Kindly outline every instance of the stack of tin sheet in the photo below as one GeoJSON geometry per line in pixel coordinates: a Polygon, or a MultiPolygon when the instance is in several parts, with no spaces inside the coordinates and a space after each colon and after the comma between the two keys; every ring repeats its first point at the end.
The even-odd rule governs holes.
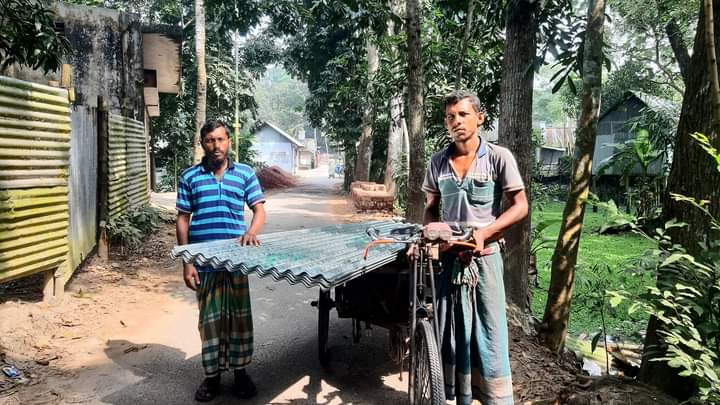
{"type": "Polygon", "coordinates": [[[366,261],[363,257],[365,248],[371,240],[365,231],[371,227],[377,229],[381,235],[389,233],[392,229],[408,227],[408,224],[389,221],[369,222],[337,225],[259,235],[260,247],[240,246],[236,239],[225,240],[178,246],[174,248],[171,254],[174,258],[180,257],[186,262],[192,262],[200,266],[209,266],[230,271],[239,271],[245,274],[255,273],[261,277],[272,276],[276,281],[285,280],[292,284],[302,283],[308,288],[317,286],[327,289],[334,287],[375,269],[392,262],[404,251],[405,245],[400,243],[396,244],[375,245],[370,250],[366,261]]]}

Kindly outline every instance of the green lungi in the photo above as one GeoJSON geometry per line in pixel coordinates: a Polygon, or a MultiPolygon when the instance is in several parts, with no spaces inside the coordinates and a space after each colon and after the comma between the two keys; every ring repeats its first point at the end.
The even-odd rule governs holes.
{"type": "Polygon", "coordinates": [[[248,278],[240,272],[213,271],[211,272],[199,272],[201,282],[197,292],[199,308],[199,330],[202,343],[202,364],[207,377],[218,375],[221,371],[245,368],[251,361],[253,350],[253,330],[248,278]]]}
{"type": "Polygon", "coordinates": [[[508,332],[505,308],[505,297],[503,281],[503,263],[498,243],[494,242],[485,246],[493,250],[492,254],[480,257],[473,257],[470,263],[465,263],[455,254],[445,254],[442,259],[443,271],[437,276],[438,306],[438,322],[441,333],[441,350],[444,372],[446,397],[451,400],[457,398],[457,405],[471,404],[473,396],[486,405],[513,405],[513,393],[509,357],[508,332]]]}

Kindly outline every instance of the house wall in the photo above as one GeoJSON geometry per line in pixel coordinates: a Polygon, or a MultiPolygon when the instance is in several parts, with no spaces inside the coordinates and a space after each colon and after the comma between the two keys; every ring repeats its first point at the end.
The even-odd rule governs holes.
{"type": "Polygon", "coordinates": [[[252,147],[256,152],[256,160],[262,162],[268,166],[277,166],[290,173],[295,174],[297,166],[297,158],[296,147],[289,141],[270,127],[264,126],[255,136],[255,141],[252,147]]]}
{"type": "MultiPolygon", "coordinates": [[[[615,148],[607,145],[615,143],[622,144],[634,136],[627,129],[627,121],[640,115],[640,111],[645,105],[637,97],[631,97],[627,101],[608,113],[599,120],[598,125],[598,132],[595,144],[593,160],[592,173],[597,174],[604,161],[611,157],[615,152],[615,148]]],[[[660,173],[662,162],[657,161],[650,165],[649,174],[656,175],[660,173]]],[[[620,169],[613,167],[605,170],[605,174],[616,175],[620,175],[620,169]]],[[[639,165],[630,172],[636,176],[642,173],[639,165]]]]}
{"type": "MultiPolygon", "coordinates": [[[[68,263],[69,271],[62,275],[67,278],[77,266],[94,249],[97,238],[97,197],[99,160],[98,155],[98,125],[97,118],[99,98],[103,100],[103,106],[111,113],[133,118],[141,122],[145,120],[143,93],[144,72],[143,67],[143,36],[138,16],[108,9],[55,2],[54,6],[56,23],[62,24],[64,33],[70,43],[71,53],[63,58],[62,63],[71,65],[74,98],[71,107],[70,151],[68,177],[69,200],[68,204],[69,220],[67,239],[69,247],[68,263]]],[[[45,72],[14,66],[9,71],[9,76],[34,83],[45,84],[59,79],[59,72],[45,72]]]]}
{"type": "Polygon", "coordinates": [[[557,176],[559,173],[559,161],[565,152],[559,150],[544,148],[538,147],[540,148],[536,148],[536,160],[540,165],[540,175],[546,177],[557,176]]]}
{"type": "MultiPolygon", "coordinates": [[[[72,84],[76,98],[73,104],[96,107],[98,96],[102,96],[110,113],[121,114],[142,121],[144,113],[143,90],[144,75],[142,34],[138,16],[109,9],[68,4],[57,2],[54,6],[56,14],[55,22],[64,24],[64,33],[70,44],[72,51],[62,62],[72,65],[72,84]]],[[[20,79],[40,83],[58,79],[58,72],[50,72],[44,75],[42,71],[15,68],[10,76],[20,79]]]]}

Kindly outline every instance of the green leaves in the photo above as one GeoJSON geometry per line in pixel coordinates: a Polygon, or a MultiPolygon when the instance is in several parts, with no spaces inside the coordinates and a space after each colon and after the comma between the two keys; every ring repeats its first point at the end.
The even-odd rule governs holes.
{"type": "Polygon", "coordinates": [[[555,238],[544,233],[548,227],[561,223],[559,219],[546,219],[541,221],[537,224],[532,226],[530,237],[530,254],[536,254],[541,250],[551,248],[553,242],[555,242],[555,238]]]}
{"type": "Polygon", "coordinates": [[[23,65],[36,69],[42,69],[45,73],[58,69],[61,64],[61,58],[70,52],[69,42],[63,35],[56,32],[54,28],[54,15],[44,2],[31,0],[3,0],[0,4],[0,62],[0,72],[13,64],[23,65]]]}
{"type": "Polygon", "coordinates": [[[160,218],[158,211],[148,205],[132,207],[119,216],[108,221],[106,227],[107,232],[111,242],[120,243],[123,248],[131,249],[137,249],[141,244],[145,236],[159,228],[160,218]]]}

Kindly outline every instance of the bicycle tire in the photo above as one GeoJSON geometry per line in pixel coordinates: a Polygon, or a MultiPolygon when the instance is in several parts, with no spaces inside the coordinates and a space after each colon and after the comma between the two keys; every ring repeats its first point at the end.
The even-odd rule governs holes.
{"type": "Polygon", "coordinates": [[[411,371],[409,392],[411,405],[446,405],[444,387],[444,383],[440,355],[435,337],[431,324],[425,318],[417,321],[415,332],[413,350],[411,354],[411,371]]]}

